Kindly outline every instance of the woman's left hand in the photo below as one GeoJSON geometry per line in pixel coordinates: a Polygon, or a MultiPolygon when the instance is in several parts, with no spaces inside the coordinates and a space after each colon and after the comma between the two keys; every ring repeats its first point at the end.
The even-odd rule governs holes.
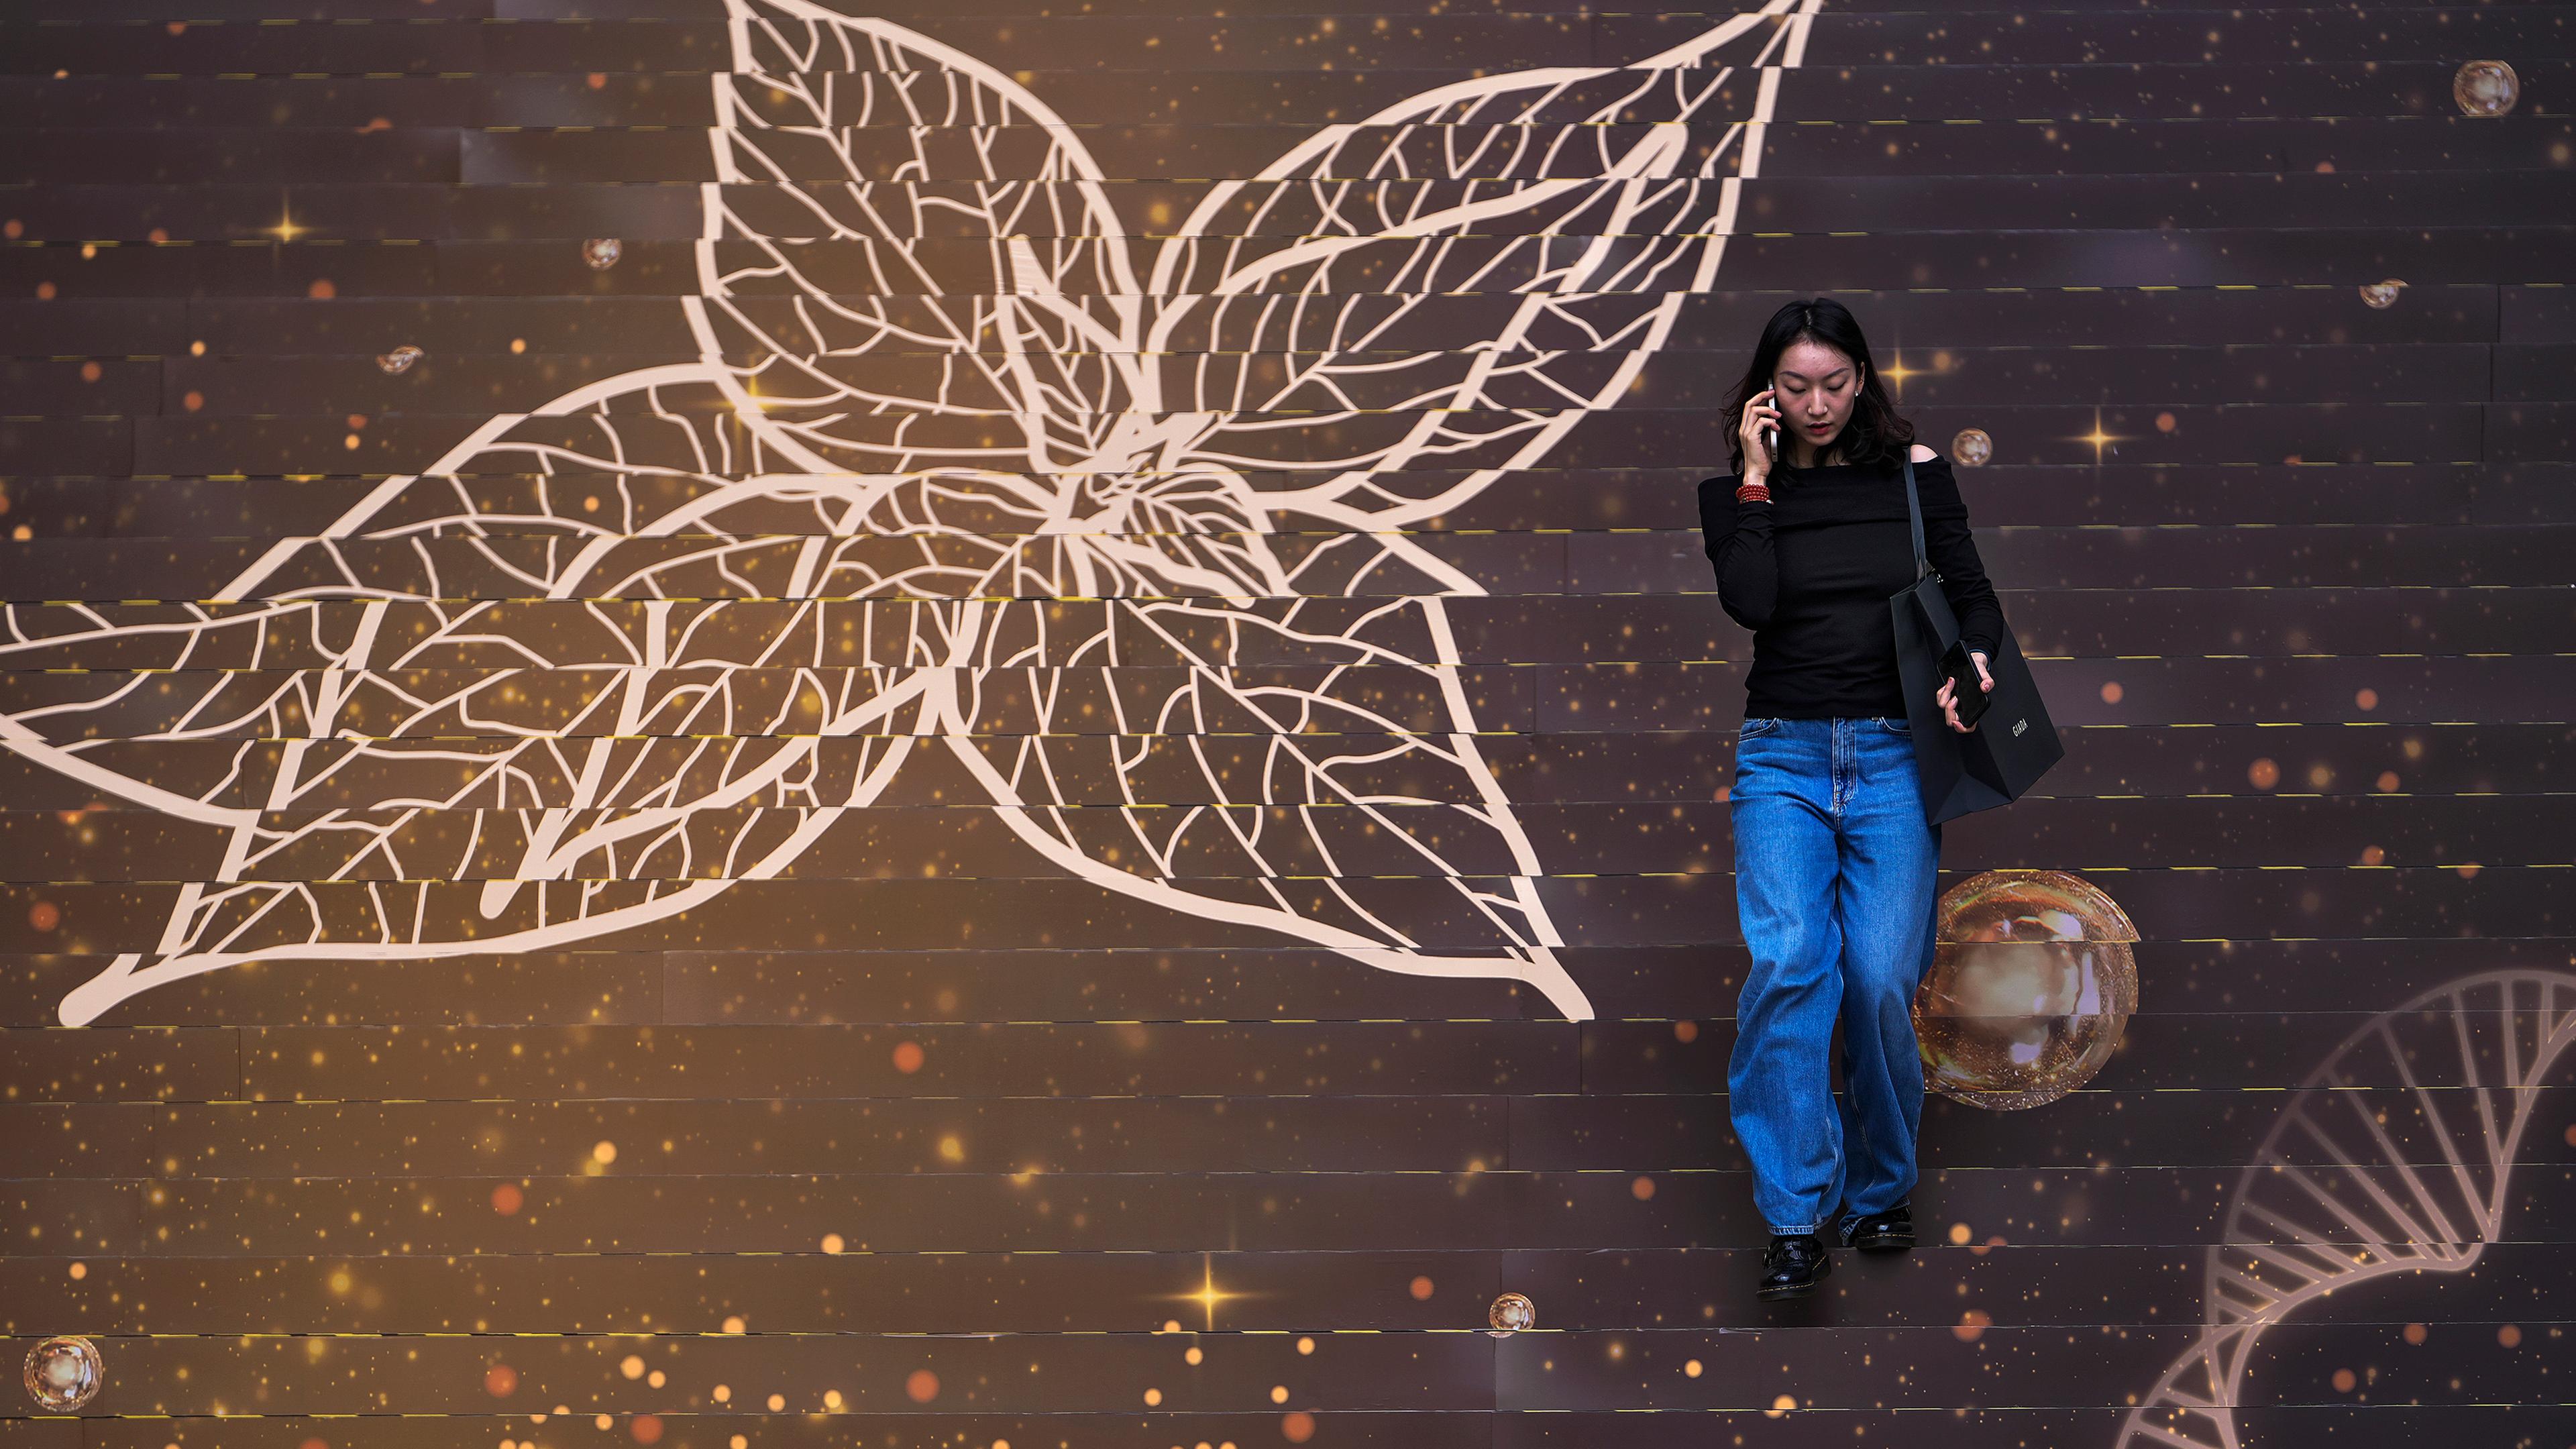
{"type": "MultiPolygon", "coordinates": [[[[1936,695],[1936,701],[1941,707],[1952,731],[1966,733],[1970,727],[1961,723],[1956,712],[1953,682],[1945,678],[1936,695]]],[[[1990,693],[1994,682],[1987,667],[1988,656],[1983,651],[1970,651],[1970,657],[1976,668],[1983,691],[1990,693]]]]}

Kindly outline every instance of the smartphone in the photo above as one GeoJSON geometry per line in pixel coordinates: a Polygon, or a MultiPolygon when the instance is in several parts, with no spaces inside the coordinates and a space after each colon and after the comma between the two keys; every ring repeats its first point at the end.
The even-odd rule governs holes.
{"type": "Polygon", "coordinates": [[[1776,467],[1778,460],[1778,427],[1765,423],[1761,435],[1767,459],[1771,465],[1776,467]]]}
{"type": "Polygon", "coordinates": [[[1991,703],[1991,698],[1980,682],[1975,664],[1963,640],[1953,643],[1942,659],[1943,673],[1953,684],[1955,711],[1962,725],[1974,730],[1991,703]]]}

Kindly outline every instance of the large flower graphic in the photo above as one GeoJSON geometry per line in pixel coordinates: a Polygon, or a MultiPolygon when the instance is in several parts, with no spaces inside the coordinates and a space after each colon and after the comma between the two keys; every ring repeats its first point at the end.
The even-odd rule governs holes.
{"type": "Polygon", "coordinates": [[[219,831],[226,845],[215,878],[183,886],[152,951],[124,954],[60,1004],[77,1025],[158,984],[252,960],[378,961],[562,948],[674,917],[744,881],[775,877],[925,749],[953,756],[1012,835],[1062,870],[1149,905],[1312,943],[1393,972],[1526,981],[1571,1019],[1591,1016],[1537,888],[1543,865],[1485,759],[1444,600],[1484,590],[1414,529],[1544,458],[1589,411],[1613,406],[1717,268],[1784,69],[1798,64],[1818,0],[1775,0],[1636,63],[1476,77],[1321,130],[1252,178],[1220,183],[1159,243],[1131,238],[1077,132],[1003,72],[905,27],[797,0],[727,0],[734,64],[718,76],[697,295],[681,300],[701,355],[580,387],[530,414],[494,417],[420,474],[391,478],[318,536],[281,539],[212,600],[146,618],[108,609],[17,610],[0,652],[14,671],[80,665],[0,715],[0,743],[110,794],[219,831]],[[136,745],[220,740],[226,768],[204,770],[205,753],[136,745]]]}

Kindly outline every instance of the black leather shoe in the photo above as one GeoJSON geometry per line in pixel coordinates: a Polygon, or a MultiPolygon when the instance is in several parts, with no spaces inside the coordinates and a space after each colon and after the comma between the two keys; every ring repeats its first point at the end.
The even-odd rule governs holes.
{"type": "Polygon", "coordinates": [[[1855,1220],[1844,1235],[1845,1245],[1866,1253],[1898,1252],[1910,1249],[1916,1244],[1909,1208],[1901,1206],[1884,1212],[1864,1216],[1855,1220]]]}
{"type": "Polygon", "coordinates": [[[1768,1300],[1804,1297],[1813,1292],[1817,1284],[1830,1273],[1831,1261],[1823,1241],[1814,1234],[1789,1236],[1776,1236],[1762,1258],[1763,1275],[1758,1290],[1758,1298],[1768,1300]]]}

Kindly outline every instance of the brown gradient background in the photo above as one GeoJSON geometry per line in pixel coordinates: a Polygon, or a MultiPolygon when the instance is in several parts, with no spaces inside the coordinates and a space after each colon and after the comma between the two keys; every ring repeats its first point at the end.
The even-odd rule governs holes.
{"type": "MultiPolygon", "coordinates": [[[[2224,8],[2066,0],[2047,10],[1833,0],[1793,72],[1723,268],[1627,401],[1427,535],[1494,595],[1451,602],[1487,753],[1552,875],[1543,888],[1599,1019],[1575,1024],[1508,983],[1407,978],[1130,904],[1051,870],[925,776],[766,883],[655,930],[544,958],[234,969],[153,991],[79,1032],[47,1026],[64,992],[156,934],[179,883],[215,869],[215,841],[8,756],[0,773],[0,1332],[95,1337],[110,1378],[81,1418],[0,1417],[0,1449],[536,1445],[1236,1446],[2101,1445],[2199,1331],[2202,1262],[2254,1147],[2333,1044],[2416,994],[2477,971],[2571,966],[2568,749],[2576,638],[2576,5],[2224,8]],[[1927,1108],[1917,1254],[1843,1266],[1809,1304],[1753,1303],[1758,1224],[1722,1092],[1740,971],[1724,788],[1751,640],[1717,608],[1690,487],[1723,464],[1711,412],[1773,308],[1826,290],[1856,310],[1926,441],[1984,429],[1995,459],[1960,474],[1980,546],[2069,752],[2031,799],[1948,827],[1944,885],[1993,866],[2079,871],[2139,926],[2142,1006],[2116,1059],[2081,1092],[2027,1114],[1927,1108]],[[2450,78],[2477,57],[2515,65],[2523,101],[2503,119],[2462,117],[2450,78]],[[1480,1332],[1501,1291],[1535,1299],[1539,1332],[1480,1332]],[[2408,282],[2384,311],[2356,287],[2408,282]]],[[[728,54],[713,6],[473,0],[12,0],[0,9],[0,582],[11,602],[191,599],[507,410],[693,351],[672,299],[693,287],[711,67],[728,54]],[[582,265],[592,236],[623,239],[615,269],[582,265]],[[404,343],[428,357],[392,377],[372,357],[404,343]]],[[[1479,72],[1635,60],[1707,28],[1712,17],[1406,3],[1324,19],[1310,3],[959,4],[875,9],[1005,69],[1078,127],[1139,234],[1331,122],[1479,72]]],[[[2568,1444],[2576,1106],[2545,1085],[2499,1240],[2473,1272],[2380,1280],[2266,1335],[2242,1420],[2249,1444],[2568,1444]]],[[[1470,346],[1506,304],[1461,295],[1439,315],[1470,346]]]]}

